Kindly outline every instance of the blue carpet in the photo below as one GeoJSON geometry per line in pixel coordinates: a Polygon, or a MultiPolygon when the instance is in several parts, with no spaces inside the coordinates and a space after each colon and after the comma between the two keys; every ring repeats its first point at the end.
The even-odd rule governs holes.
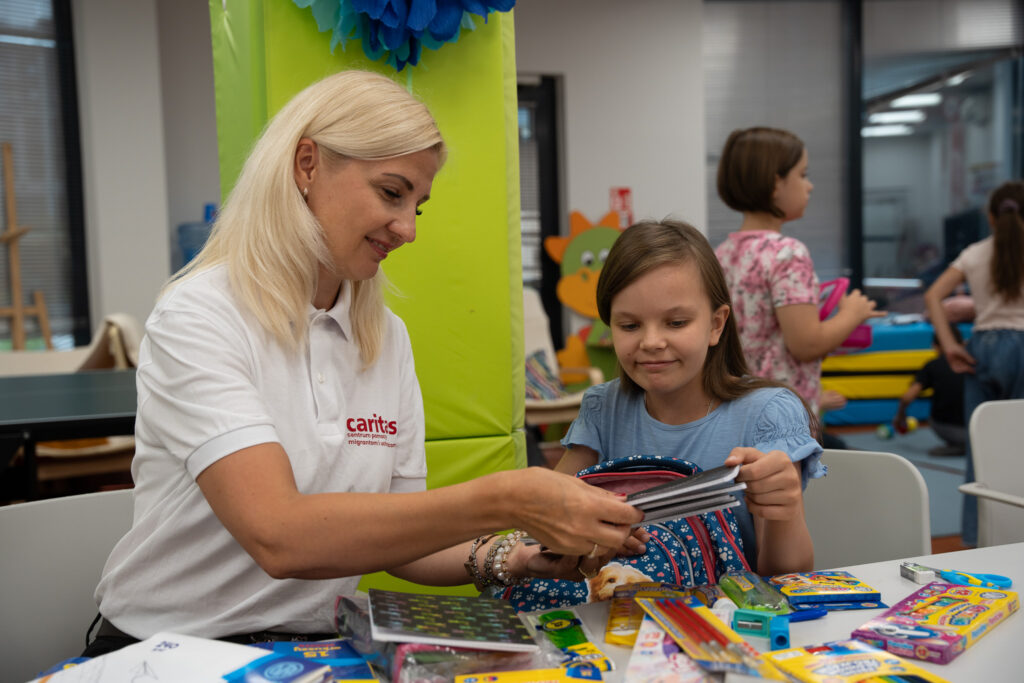
{"type": "Polygon", "coordinates": [[[965,456],[931,456],[926,453],[929,449],[944,443],[927,425],[905,435],[896,435],[889,439],[880,439],[874,431],[854,432],[836,434],[850,449],[888,452],[900,455],[912,462],[921,473],[927,485],[929,493],[931,532],[933,536],[959,535],[960,531],[961,504],[963,496],[956,488],[963,483],[965,468],[965,456]]]}

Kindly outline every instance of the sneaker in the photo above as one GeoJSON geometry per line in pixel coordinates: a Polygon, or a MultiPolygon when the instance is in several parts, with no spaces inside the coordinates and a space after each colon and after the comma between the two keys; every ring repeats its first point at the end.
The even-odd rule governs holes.
{"type": "Polygon", "coordinates": [[[963,456],[966,452],[964,446],[950,445],[941,445],[931,448],[927,451],[928,455],[941,457],[948,456],[963,456]]]}

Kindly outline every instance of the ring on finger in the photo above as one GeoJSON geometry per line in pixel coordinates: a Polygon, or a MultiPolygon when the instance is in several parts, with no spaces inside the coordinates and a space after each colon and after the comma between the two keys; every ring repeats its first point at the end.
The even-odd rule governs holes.
{"type": "Polygon", "coordinates": [[[592,559],[598,557],[598,551],[600,547],[599,544],[595,542],[593,547],[587,557],[592,559]]]}

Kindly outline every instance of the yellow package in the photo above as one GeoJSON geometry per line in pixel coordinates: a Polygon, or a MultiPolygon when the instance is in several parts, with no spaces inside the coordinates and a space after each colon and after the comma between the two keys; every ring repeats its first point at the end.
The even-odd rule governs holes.
{"type": "Polygon", "coordinates": [[[636,602],[636,597],[684,597],[688,594],[687,589],[680,586],[658,582],[642,582],[621,586],[615,589],[609,604],[609,612],[605,635],[605,642],[628,647],[632,647],[635,643],[644,614],[643,610],[636,602]]]}

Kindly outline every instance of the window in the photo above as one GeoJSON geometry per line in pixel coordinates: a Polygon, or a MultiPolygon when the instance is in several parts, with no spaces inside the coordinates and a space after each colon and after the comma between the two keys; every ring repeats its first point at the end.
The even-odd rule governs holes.
{"type": "MultiPolygon", "coordinates": [[[[90,336],[86,283],[76,93],[68,0],[4,0],[4,10],[0,15],[0,135],[0,142],[10,144],[10,166],[4,165],[5,182],[0,190],[4,210],[0,218],[0,234],[20,227],[29,229],[17,241],[23,306],[32,306],[35,291],[42,295],[54,345],[60,349],[87,343],[90,336]],[[17,227],[9,225],[12,208],[16,210],[17,227]],[[13,180],[13,198],[7,189],[11,184],[13,180]]],[[[12,273],[9,244],[0,245],[0,311],[0,348],[9,348],[12,340],[12,273]]],[[[37,315],[30,315],[24,320],[29,349],[44,344],[37,315]]]]}

